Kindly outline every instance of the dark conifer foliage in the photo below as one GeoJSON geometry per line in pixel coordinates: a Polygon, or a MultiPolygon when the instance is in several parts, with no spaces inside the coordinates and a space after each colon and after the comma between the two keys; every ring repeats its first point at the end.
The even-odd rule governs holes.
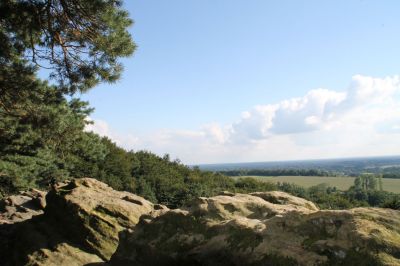
{"type": "MultiPolygon", "coordinates": [[[[5,0],[0,2],[0,176],[1,194],[7,194],[32,186],[45,186],[51,176],[61,180],[66,178],[98,175],[102,177],[104,172],[113,177],[114,171],[102,169],[108,165],[102,163],[110,157],[110,146],[96,134],[85,132],[84,128],[88,123],[88,116],[92,111],[88,104],[76,98],[65,97],[79,91],[83,92],[102,82],[112,82],[118,79],[123,68],[118,59],[131,55],[135,49],[135,45],[128,31],[128,27],[133,23],[122,6],[122,2],[115,0],[5,0]],[[39,68],[48,69],[55,85],[51,85],[36,76],[39,68]]],[[[121,189],[128,185],[114,185],[121,189]]]]}
{"type": "Polygon", "coordinates": [[[129,17],[127,11],[122,8],[122,1],[116,0],[5,0],[0,2],[0,56],[3,63],[18,57],[26,59],[37,66],[49,69],[53,78],[58,81],[58,88],[64,92],[71,93],[78,91],[85,91],[103,81],[112,82],[119,78],[122,68],[119,58],[131,55],[135,49],[135,45],[127,29],[133,22],[129,17]]]}

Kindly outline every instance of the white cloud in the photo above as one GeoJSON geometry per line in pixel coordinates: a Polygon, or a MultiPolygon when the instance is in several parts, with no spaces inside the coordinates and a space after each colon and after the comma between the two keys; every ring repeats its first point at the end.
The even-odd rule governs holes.
{"type": "Polygon", "coordinates": [[[227,129],[222,128],[219,124],[215,123],[210,123],[212,124],[207,124],[202,127],[202,130],[205,136],[210,140],[218,144],[223,144],[227,142],[227,129]]]}
{"type": "Polygon", "coordinates": [[[399,91],[400,84],[398,76],[381,79],[355,75],[348,89],[342,92],[338,92],[326,89],[317,89],[309,91],[305,96],[282,101],[277,104],[270,104],[262,106],[256,106],[253,110],[246,112],[242,119],[232,125],[232,138],[236,139],[235,135],[242,139],[243,135],[248,140],[258,140],[267,138],[272,135],[287,134],[294,134],[319,130],[330,129],[336,128],[344,123],[375,123],[393,116],[399,116],[399,102],[395,100],[395,96],[399,91]]]}
{"type": "Polygon", "coordinates": [[[108,137],[118,144],[119,145],[129,150],[130,149],[135,146],[139,143],[139,138],[131,133],[125,134],[120,133],[110,128],[109,124],[106,121],[98,119],[91,119],[90,117],[86,118],[93,123],[91,124],[86,125],[85,130],[85,131],[92,132],[99,134],[100,136],[104,136],[108,137]]]}
{"type": "Polygon", "coordinates": [[[302,97],[289,99],[274,104],[258,105],[247,111],[242,112],[241,116],[237,121],[227,125],[212,123],[201,126],[199,130],[162,130],[141,136],[119,133],[112,131],[105,121],[96,120],[93,126],[88,126],[88,130],[92,130],[102,135],[106,135],[113,139],[119,144],[130,149],[147,149],[160,154],[169,153],[174,157],[178,157],[187,163],[200,163],[281,160],[315,158],[327,158],[345,156],[362,156],[398,154],[400,145],[400,80],[398,76],[382,78],[377,78],[355,75],[348,88],[342,91],[335,91],[322,88],[311,90],[302,97]]]}
{"type": "Polygon", "coordinates": [[[85,130],[89,132],[91,131],[100,135],[101,136],[110,136],[111,134],[109,126],[106,121],[100,120],[94,120],[89,117],[89,118],[86,119],[92,123],[87,125],[86,124],[85,130]]]}

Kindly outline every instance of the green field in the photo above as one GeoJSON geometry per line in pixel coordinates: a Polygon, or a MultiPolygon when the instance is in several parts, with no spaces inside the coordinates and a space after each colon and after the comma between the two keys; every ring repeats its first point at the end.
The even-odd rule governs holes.
{"type": "MultiPolygon", "coordinates": [[[[274,182],[283,182],[294,183],[304,187],[308,187],[323,183],[329,184],[329,186],[334,186],[341,190],[347,190],[354,182],[354,177],[333,177],[311,176],[279,176],[275,177],[269,176],[240,176],[243,177],[250,177],[258,179],[258,180],[274,182]]],[[[385,178],[387,179],[383,179],[383,190],[396,193],[400,193],[400,179],[389,179],[385,178]]],[[[241,177],[235,176],[235,179],[241,177]]]]}

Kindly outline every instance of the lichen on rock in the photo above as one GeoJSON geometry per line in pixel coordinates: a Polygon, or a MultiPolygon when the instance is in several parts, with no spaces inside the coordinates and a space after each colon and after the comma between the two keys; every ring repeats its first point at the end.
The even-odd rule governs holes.
{"type": "Polygon", "coordinates": [[[119,239],[118,235],[121,231],[133,228],[137,223],[141,215],[150,213],[153,209],[152,203],[136,195],[126,192],[115,191],[110,187],[95,179],[85,178],[83,179],[77,179],[64,186],[58,188],[58,191],[51,191],[47,196],[46,216],[53,222],[62,224],[64,233],[70,238],[74,239],[82,245],[86,246],[91,251],[104,259],[109,259],[116,249],[119,239]]]}
{"type": "Polygon", "coordinates": [[[108,265],[302,265],[400,265],[400,211],[378,208],[358,208],[347,210],[319,210],[312,202],[278,191],[244,194],[225,192],[213,197],[199,197],[180,209],[169,209],[165,206],[152,203],[134,194],[114,190],[102,182],[89,178],[73,180],[60,185],[48,193],[44,202],[44,192],[33,191],[10,197],[3,202],[0,218],[0,254],[2,265],[99,265],[104,262],[108,265]]]}
{"type": "Polygon", "coordinates": [[[208,198],[199,198],[191,202],[181,210],[172,210],[162,213],[157,217],[138,224],[134,231],[121,239],[117,252],[113,256],[110,262],[116,265],[313,265],[400,265],[400,211],[376,208],[362,208],[339,211],[321,211],[311,202],[280,191],[245,194],[235,194],[224,192],[217,196],[208,198]]]}
{"type": "MultiPolygon", "coordinates": [[[[26,215],[21,219],[13,219],[9,212],[2,212],[0,223],[4,221],[0,228],[0,243],[4,243],[3,248],[0,252],[7,260],[1,262],[5,265],[55,265],[54,261],[59,261],[61,265],[81,265],[108,260],[115,251],[119,242],[119,235],[134,228],[142,215],[151,213],[154,209],[152,203],[132,193],[116,191],[98,180],[89,178],[83,178],[70,181],[64,184],[60,184],[53,190],[47,193],[44,210],[40,208],[37,213],[26,215]]],[[[18,208],[13,216],[19,216],[24,213],[19,206],[27,203],[41,205],[35,198],[29,198],[24,194],[12,197],[13,207],[18,208]]]]}

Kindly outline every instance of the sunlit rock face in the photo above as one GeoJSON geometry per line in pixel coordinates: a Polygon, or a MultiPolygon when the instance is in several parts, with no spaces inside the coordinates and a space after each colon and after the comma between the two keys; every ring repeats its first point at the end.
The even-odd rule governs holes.
{"type": "MultiPolygon", "coordinates": [[[[23,195],[13,196],[15,212],[12,216],[9,212],[2,212],[1,216],[3,223],[0,228],[0,241],[4,244],[0,254],[3,259],[1,265],[84,265],[90,263],[98,263],[108,260],[115,251],[119,242],[119,235],[133,229],[143,214],[150,214],[154,209],[152,203],[136,195],[126,192],[115,191],[104,183],[90,178],[82,178],[59,185],[57,189],[49,192],[44,201],[44,195],[29,198],[23,195]],[[36,212],[25,212],[18,204],[28,206],[33,206],[34,202],[38,207],[36,212]],[[43,199],[41,203],[37,198],[43,199]]],[[[6,206],[8,210],[12,210],[10,206],[6,206]]]]}
{"type": "Polygon", "coordinates": [[[171,210],[162,205],[152,203],[131,193],[116,191],[99,181],[88,177],[61,184],[48,193],[32,190],[5,199],[0,205],[0,251],[1,265],[162,265],[400,265],[400,211],[377,208],[358,208],[349,210],[333,211],[319,210],[314,203],[283,192],[259,192],[248,194],[239,194],[224,192],[217,196],[208,198],[200,197],[180,209],[171,210]]]}
{"type": "Polygon", "coordinates": [[[61,223],[66,236],[75,239],[82,245],[92,252],[105,259],[109,259],[116,249],[119,239],[119,232],[131,229],[137,224],[141,215],[149,213],[153,210],[153,204],[145,199],[130,193],[117,191],[97,180],[88,178],[78,179],[65,186],[58,188],[57,192],[51,191],[47,197],[46,217],[54,223],[61,223]]]}
{"type": "Polygon", "coordinates": [[[218,196],[207,198],[199,198],[184,208],[165,212],[152,219],[143,219],[132,232],[121,239],[119,246],[110,263],[116,265],[381,265],[400,265],[400,212],[388,209],[372,208],[359,208],[341,211],[320,211],[312,202],[281,192],[263,192],[248,194],[236,194],[225,192],[218,196]]]}

